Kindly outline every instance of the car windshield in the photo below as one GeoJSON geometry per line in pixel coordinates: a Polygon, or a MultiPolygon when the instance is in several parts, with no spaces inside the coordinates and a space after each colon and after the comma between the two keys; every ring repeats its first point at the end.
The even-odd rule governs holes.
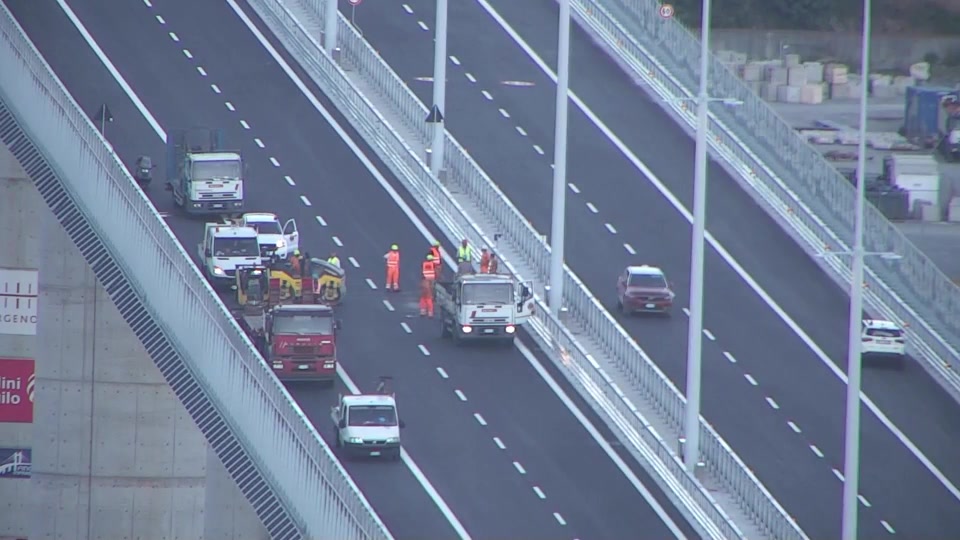
{"type": "Polygon", "coordinates": [[[901,330],[897,329],[890,329],[872,328],[867,329],[867,335],[869,336],[881,338],[898,338],[902,336],[901,330]]]}
{"type": "Polygon", "coordinates": [[[666,288],[666,281],[662,275],[650,274],[629,274],[627,285],[631,287],[654,288],[666,288]]]}
{"type": "Polygon", "coordinates": [[[242,166],[240,162],[233,160],[224,160],[220,161],[198,161],[194,162],[193,174],[194,178],[201,179],[240,178],[242,166]]]}
{"type": "Polygon", "coordinates": [[[260,252],[259,244],[256,238],[216,238],[214,241],[214,247],[213,251],[215,257],[251,257],[258,256],[260,252]]]}
{"type": "Polygon", "coordinates": [[[465,304],[504,304],[512,302],[513,294],[514,290],[512,284],[506,283],[477,283],[475,284],[465,283],[462,288],[461,302],[465,304]]]}
{"type": "Polygon", "coordinates": [[[324,335],[332,335],[334,330],[333,325],[333,318],[327,313],[314,315],[306,313],[290,314],[286,314],[280,313],[273,317],[273,332],[277,334],[296,334],[309,335],[313,334],[324,335]]]}
{"type": "Polygon", "coordinates": [[[278,221],[266,221],[264,222],[247,222],[247,225],[255,229],[259,235],[282,235],[282,229],[278,221]]]}
{"type": "Polygon", "coordinates": [[[350,406],[348,410],[348,418],[350,426],[395,426],[398,424],[396,411],[395,407],[387,405],[382,405],[378,406],[350,406]]]}

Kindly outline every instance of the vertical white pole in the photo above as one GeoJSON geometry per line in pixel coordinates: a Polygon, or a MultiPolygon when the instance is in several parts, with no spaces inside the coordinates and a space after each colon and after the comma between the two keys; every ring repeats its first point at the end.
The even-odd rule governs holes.
{"type": "MultiPolygon", "coordinates": [[[[436,26],[433,83],[433,103],[439,110],[441,115],[445,115],[446,61],[447,53],[448,13],[448,0],[437,0],[436,11],[436,26]]],[[[444,160],[445,120],[433,123],[433,134],[431,164],[431,172],[435,177],[440,178],[444,160]]]]}
{"type": "Polygon", "coordinates": [[[338,13],[338,0],[325,0],[324,25],[324,47],[327,52],[332,55],[337,45],[338,13]]]}
{"type": "Polygon", "coordinates": [[[700,427],[699,423],[701,392],[704,258],[707,181],[707,157],[709,58],[709,41],[711,0],[703,0],[702,6],[700,79],[697,100],[697,126],[695,150],[694,206],[691,258],[690,315],[688,338],[686,393],[684,462],[689,472],[695,472],[700,456],[700,427]]]}
{"type": "MultiPolygon", "coordinates": [[[[864,262],[863,227],[865,200],[866,135],[868,89],[864,83],[861,89],[860,117],[855,217],[848,338],[847,381],[845,433],[842,540],[857,540],[858,522],[858,490],[859,482],[861,391],[862,345],[861,338],[864,262]]],[[[871,0],[863,0],[862,70],[865,82],[869,73],[871,18],[871,0]]]]}
{"type": "Polygon", "coordinates": [[[570,0],[560,0],[556,107],[553,191],[551,232],[550,242],[551,246],[549,306],[554,315],[559,315],[562,305],[564,271],[565,213],[566,179],[569,77],[570,4],[570,0]]]}

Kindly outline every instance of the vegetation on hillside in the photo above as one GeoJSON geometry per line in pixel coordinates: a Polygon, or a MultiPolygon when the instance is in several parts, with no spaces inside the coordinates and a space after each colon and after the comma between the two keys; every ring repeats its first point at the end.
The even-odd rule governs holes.
{"type": "MultiPolygon", "coordinates": [[[[834,31],[859,31],[862,23],[862,0],[712,0],[712,25],[717,28],[778,29],[834,31]]],[[[960,3],[955,0],[873,0],[873,30],[885,33],[911,33],[929,35],[960,35],[960,3]]],[[[702,0],[667,0],[674,4],[677,16],[687,25],[699,25],[702,0]]]]}

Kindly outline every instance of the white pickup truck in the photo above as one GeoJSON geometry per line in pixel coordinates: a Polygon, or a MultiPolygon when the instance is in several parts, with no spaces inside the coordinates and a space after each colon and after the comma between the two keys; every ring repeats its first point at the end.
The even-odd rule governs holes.
{"type": "Polygon", "coordinates": [[[331,416],[335,429],[335,447],[342,449],[348,456],[363,457],[384,457],[394,460],[399,460],[401,455],[400,430],[405,424],[398,416],[395,397],[391,394],[360,394],[358,395],[341,395],[338,401],[339,405],[332,408],[331,416]]]}

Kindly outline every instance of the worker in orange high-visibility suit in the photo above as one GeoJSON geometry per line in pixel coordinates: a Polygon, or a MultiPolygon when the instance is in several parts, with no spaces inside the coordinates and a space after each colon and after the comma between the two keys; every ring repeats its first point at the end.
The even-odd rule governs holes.
{"type": "Polygon", "coordinates": [[[487,248],[482,248],[481,252],[480,269],[480,273],[489,273],[490,263],[490,253],[487,248]]]}
{"type": "Polygon", "coordinates": [[[422,278],[428,281],[432,283],[437,279],[436,267],[434,258],[432,254],[428,254],[422,264],[422,278]]]}
{"type": "Polygon", "coordinates": [[[400,256],[398,246],[393,244],[389,252],[384,255],[384,259],[386,260],[386,289],[388,290],[399,291],[399,274],[400,256]]]}
{"type": "Polygon", "coordinates": [[[426,278],[421,281],[420,304],[419,302],[421,316],[434,317],[433,280],[427,279],[426,278]]]}
{"type": "Polygon", "coordinates": [[[441,274],[443,262],[441,250],[439,241],[434,241],[430,249],[429,254],[433,256],[433,260],[435,267],[436,279],[439,279],[441,274]]]}

